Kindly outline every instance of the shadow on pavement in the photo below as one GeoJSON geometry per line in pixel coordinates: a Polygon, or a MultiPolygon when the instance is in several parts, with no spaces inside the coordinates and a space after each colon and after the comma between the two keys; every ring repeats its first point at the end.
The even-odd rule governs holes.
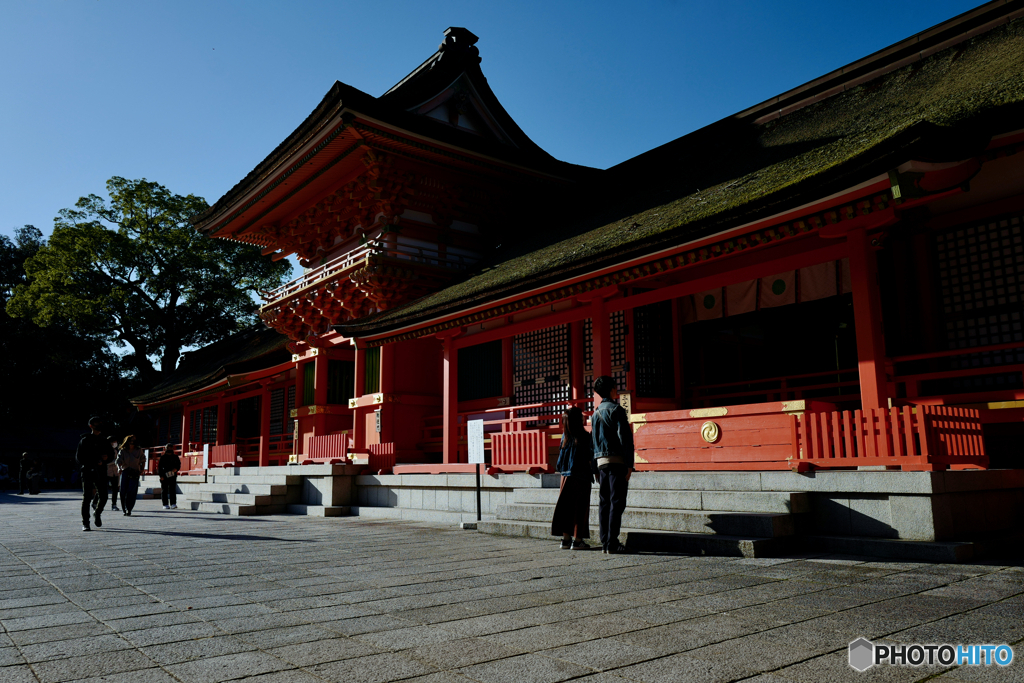
{"type": "Polygon", "coordinates": [[[106,533],[124,533],[173,536],[178,537],[224,540],[253,541],[280,541],[310,543],[316,541],[309,539],[283,538],[245,534],[215,534],[136,529],[113,529],[108,527],[101,530],[106,533]]]}

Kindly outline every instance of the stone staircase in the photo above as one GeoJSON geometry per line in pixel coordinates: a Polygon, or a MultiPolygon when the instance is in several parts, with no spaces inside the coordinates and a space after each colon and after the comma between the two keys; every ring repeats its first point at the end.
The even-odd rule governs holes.
{"type": "MultiPolygon", "coordinates": [[[[676,552],[727,556],[764,557],[776,555],[786,551],[797,533],[798,516],[810,509],[809,495],[800,492],[696,490],[672,487],[674,476],[666,473],[651,474],[637,473],[632,478],[625,511],[623,515],[620,541],[633,550],[676,552]]],[[[550,539],[550,525],[558,493],[556,478],[541,488],[515,489],[511,502],[497,509],[497,519],[479,522],[478,530],[489,533],[550,539]]],[[[591,544],[598,543],[598,490],[595,484],[591,497],[591,544]]]]}
{"type": "Polygon", "coordinates": [[[300,503],[302,491],[302,476],[275,471],[288,468],[236,468],[208,471],[206,482],[192,487],[184,493],[192,510],[240,516],[280,514],[290,512],[289,507],[300,503]]]}

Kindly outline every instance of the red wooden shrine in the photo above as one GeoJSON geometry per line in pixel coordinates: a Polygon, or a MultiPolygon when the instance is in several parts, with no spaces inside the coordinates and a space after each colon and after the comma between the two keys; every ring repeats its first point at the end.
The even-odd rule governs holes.
{"type": "Polygon", "coordinates": [[[1010,5],[991,3],[930,31],[603,172],[556,161],[531,142],[499,103],[481,73],[475,35],[454,27],[431,58],[379,98],[338,83],[298,129],[195,224],[205,235],[257,244],[270,259],[297,255],[304,275],[263,297],[263,329],[218,343],[198,370],[184,362],[176,375],[137,400],[169,443],[179,443],[191,468],[365,461],[372,472],[467,472],[466,422],[484,419],[490,472],[549,471],[558,442],[557,416],[570,404],[590,408],[594,376],[616,376],[634,426],[638,470],[739,470],[873,467],[912,470],[1020,466],[1024,422],[1024,108],[1011,89],[992,95],[981,82],[1021,82],[1024,22],[1010,5]]]}

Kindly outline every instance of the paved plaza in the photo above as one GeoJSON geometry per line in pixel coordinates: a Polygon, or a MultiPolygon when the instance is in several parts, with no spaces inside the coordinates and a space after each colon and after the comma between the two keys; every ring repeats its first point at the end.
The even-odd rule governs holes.
{"type": "Polygon", "coordinates": [[[490,536],[449,527],[354,518],[234,517],[161,509],[158,501],[140,501],[132,518],[107,511],[102,529],[81,533],[76,494],[64,492],[32,496],[0,495],[0,682],[129,681],[134,683],[227,681],[296,682],[544,683],[569,680],[591,683],[706,681],[1024,681],[1024,570],[1018,565],[936,565],[811,556],[776,559],[743,559],[649,554],[621,555],[559,550],[555,541],[490,536]],[[847,666],[847,644],[861,636],[875,642],[1012,644],[1017,655],[1011,667],[905,667],[878,665],[861,674],[847,666]]]}

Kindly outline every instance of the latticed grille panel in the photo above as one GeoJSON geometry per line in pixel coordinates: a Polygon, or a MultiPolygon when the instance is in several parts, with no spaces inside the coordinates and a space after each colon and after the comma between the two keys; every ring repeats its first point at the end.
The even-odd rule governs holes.
{"type": "Polygon", "coordinates": [[[670,398],[675,396],[672,310],[670,301],[640,307],[634,310],[634,326],[635,330],[634,343],[636,388],[638,396],[662,398],[670,398]]]}
{"type": "MultiPolygon", "coordinates": [[[[513,339],[513,376],[515,405],[564,401],[570,399],[569,374],[570,351],[568,325],[561,325],[518,335],[513,339]]],[[[524,411],[523,416],[545,411],[539,410],[524,411]]]]}
{"type": "MultiPolygon", "coordinates": [[[[947,345],[950,350],[1024,341],[1024,237],[1020,215],[999,218],[982,223],[956,227],[934,235],[947,345]]],[[[947,369],[964,369],[1024,363],[1024,350],[1012,349],[954,357],[949,362],[947,369]]],[[[1011,388],[1020,383],[1019,372],[1006,375],[987,375],[943,381],[944,389],[956,391],[1011,388]]]]}
{"type": "MultiPolygon", "coordinates": [[[[626,390],[627,366],[627,354],[626,339],[628,332],[623,311],[616,311],[609,315],[610,330],[609,335],[610,344],[611,374],[620,390],[626,390]]],[[[584,341],[584,367],[585,395],[590,396],[593,392],[593,383],[594,379],[593,364],[592,319],[584,319],[583,333],[584,341]]]]}
{"type": "Polygon", "coordinates": [[[285,391],[282,387],[270,391],[270,436],[279,435],[284,431],[285,400],[285,391]]]}
{"type": "Polygon", "coordinates": [[[203,443],[215,443],[217,439],[218,413],[218,408],[215,406],[210,406],[203,409],[202,428],[203,443]]]}

